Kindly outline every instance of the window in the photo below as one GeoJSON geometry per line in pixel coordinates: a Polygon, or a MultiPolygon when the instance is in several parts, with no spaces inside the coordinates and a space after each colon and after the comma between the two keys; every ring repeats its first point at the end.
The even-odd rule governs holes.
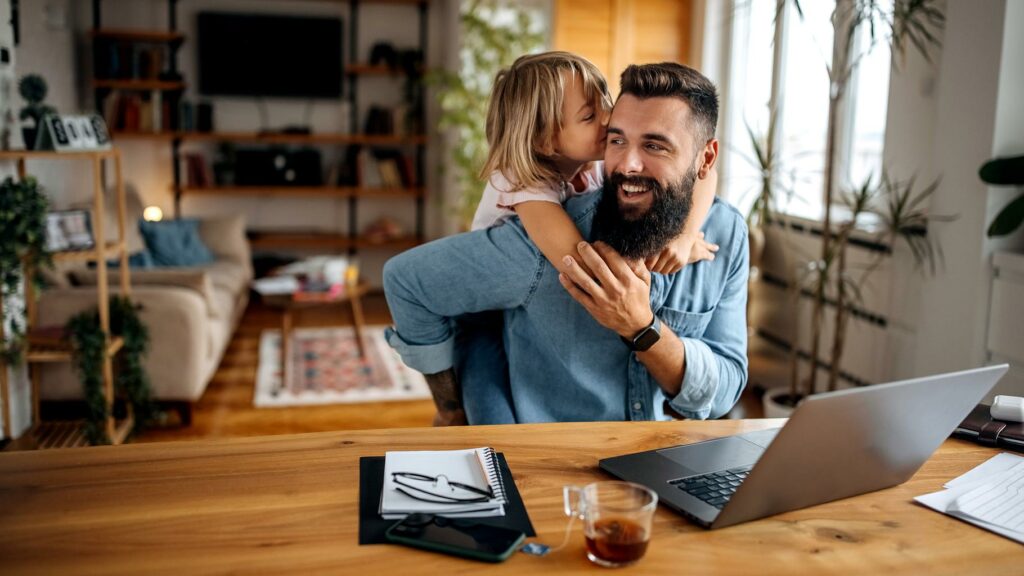
{"type": "MultiPolygon", "coordinates": [[[[797,216],[818,220],[824,215],[824,177],[831,82],[829,75],[836,40],[832,20],[837,0],[800,1],[801,15],[789,0],[776,23],[776,0],[734,0],[731,27],[729,75],[724,102],[723,181],[725,195],[746,213],[760,188],[762,168],[758,165],[748,129],[764,144],[767,137],[771,110],[776,114],[775,148],[778,160],[776,180],[783,193],[777,196],[777,208],[797,216]]],[[[858,63],[842,102],[837,128],[836,184],[840,187],[862,184],[870,175],[877,182],[881,171],[887,109],[890,60],[889,48],[881,34],[882,22],[875,22],[879,35],[872,41],[869,24],[859,25],[852,55],[858,63]]],[[[891,13],[891,0],[882,3],[883,12],[891,13]]]]}

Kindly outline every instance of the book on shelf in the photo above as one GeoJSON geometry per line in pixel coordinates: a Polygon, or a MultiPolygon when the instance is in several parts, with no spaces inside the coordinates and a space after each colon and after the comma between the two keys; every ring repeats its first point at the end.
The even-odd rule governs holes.
{"type": "Polygon", "coordinates": [[[121,132],[136,133],[140,132],[149,133],[173,130],[173,124],[170,112],[169,102],[165,99],[160,91],[153,91],[143,94],[113,90],[105,99],[102,107],[104,119],[108,127],[114,131],[121,132]]]}
{"type": "Polygon", "coordinates": [[[182,156],[183,169],[182,172],[185,176],[186,187],[194,188],[205,188],[213,185],[214,181],[212,171],[204,156],[197,153],[189,153],[182,156]]]}
{"type": "Polygon", "coordinates": [[[157,46],[143,41],[127,42],[108,40],[97,41],[96,49],[95,66],[95,77],[99,79],[157,79],[163,74],[169,60],[169,49],[165,46],[157,46]]]}
{"type": "Polygon", "coordinates": [[[408,154],[403,154],[399,156],[398,161],[402,184],[407,187],[417,187],[417,179],[413,159],[408,154]]]}

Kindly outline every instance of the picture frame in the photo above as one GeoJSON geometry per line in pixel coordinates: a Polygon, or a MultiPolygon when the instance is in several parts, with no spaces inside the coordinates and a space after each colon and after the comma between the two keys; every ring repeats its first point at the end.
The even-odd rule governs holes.
{"type": "Polygon", "coordinates": [[[50,252],[75,251],[89,250],[95,248],[95,241],[92,232],[90,211],[81,209],[53,211],[46,214],[46,249],[50,252]]]}

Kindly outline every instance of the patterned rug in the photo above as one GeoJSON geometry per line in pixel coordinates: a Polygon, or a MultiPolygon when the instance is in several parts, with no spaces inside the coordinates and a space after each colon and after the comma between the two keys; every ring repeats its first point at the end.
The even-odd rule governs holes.
{"type": "Polygon", "coordinates": [[[259,407],[277,407],[421,399],[430,398],[430,392],[422,375],[406,367],[384,338],[384,326],[366,326],[363,335],[367,359],[359,358],[353,329],[349,327],[306,329],[296,329],[292,331],[291,382],[285,386],[281,385],[280,344],[280,330],[266,330],[261,334],[254,406],[259,407]]]}

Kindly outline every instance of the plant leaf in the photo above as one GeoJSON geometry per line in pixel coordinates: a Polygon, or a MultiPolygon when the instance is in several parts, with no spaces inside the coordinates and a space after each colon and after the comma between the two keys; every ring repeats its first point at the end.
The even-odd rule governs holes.
{"type": "Polygon", "coordinates": [[[1024,194],[1021,194],[1001,211],[996,217],[990,226],[987,233],[989,237],[1005,236],[1016,230],[1024,220],[1024,194]]]}

